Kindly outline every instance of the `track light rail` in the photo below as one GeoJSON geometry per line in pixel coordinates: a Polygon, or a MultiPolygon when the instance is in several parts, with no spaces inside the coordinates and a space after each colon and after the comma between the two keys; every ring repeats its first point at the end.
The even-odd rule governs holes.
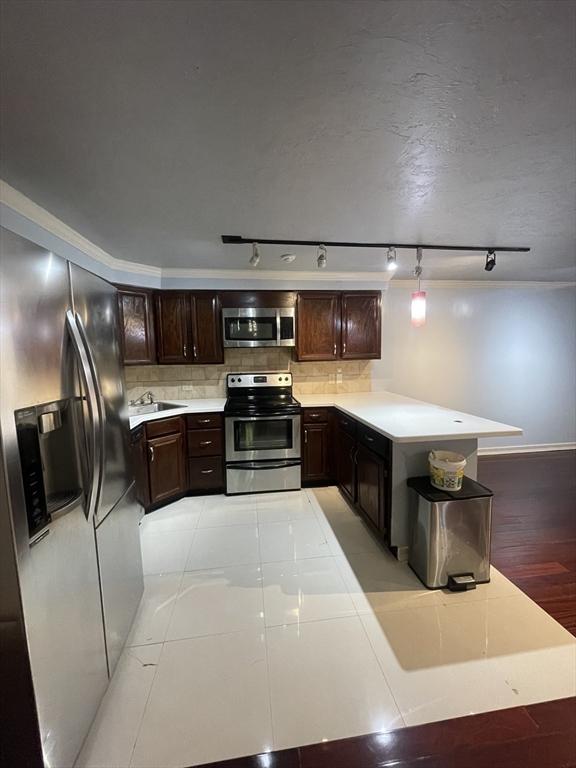
{"type": "Polygon", "coordinates": [[[418,249],[427,250],[484,252],[488,251],[507,252],[529,252],[531,247],[517,247],[490,245],[486,246],[423,244],[416,243],[412,244],[389,242],[358,242],[342,241],[308,240],[272,239],[257,237],[248,238],[236,235],[221,235],[223,244],[251,244],[256,242],[260,245],[316,246],[336,247],[375,248],[383,249],[387,248],[406,249],[418,249]]]}

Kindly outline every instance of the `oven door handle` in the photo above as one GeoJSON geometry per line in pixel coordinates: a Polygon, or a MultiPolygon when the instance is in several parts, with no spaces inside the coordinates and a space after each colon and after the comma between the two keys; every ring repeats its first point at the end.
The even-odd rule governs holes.
{"type": "Polygon", "coordinates": [[[301,411],[290,414],[286,414],[286,411],[276,412],[276,415],[258,416],[240,416],[226,415],[226,419],[235,422],[243,422],[276,420],[275,421],[281,420],[288,421],[293,420],[301,416],[301,411]]]}
{"type": "Polygon", "coordinates": [[[288,461],[283,461],[270,463],[261,461],[230,464],[227,465],[227,470],[270,470],[281,469],[294,466],[299,466],[302,462],[299,460],[290,460],[288,461]]]}

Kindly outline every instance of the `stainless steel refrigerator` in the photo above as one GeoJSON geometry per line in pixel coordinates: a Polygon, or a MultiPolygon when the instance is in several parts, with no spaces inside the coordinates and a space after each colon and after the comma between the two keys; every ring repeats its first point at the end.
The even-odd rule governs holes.
{"type": "Polygon", "coordinates": [[[108,282],[3,228],[0,233],[0,433],[0,578],[0,626],[5,647],[30,671],[38,734],[45,765],[53,768],[73,766],[124,644],[142,594],[143,582],[138,526],[142,510],[135,497],[129,454],[129,433],[119,341],[116,289],[108,282]]]}

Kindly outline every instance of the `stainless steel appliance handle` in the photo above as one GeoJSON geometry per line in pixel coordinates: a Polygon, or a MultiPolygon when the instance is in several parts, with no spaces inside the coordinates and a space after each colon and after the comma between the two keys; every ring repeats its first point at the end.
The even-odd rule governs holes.
{"type": "Polygon", "coordinates": [[[92,462],[88,492],[86,516],[88,521],[93,521],[97,504],[100,478],[101,442],[100,438],[101,434],[100,411],[98,396],[94,379],[84,343],[74,316],[70,309],[66,313],[66,323],[78,362],[78,366],[86,393],[90,422],[90,433],[89,438],[91,445],[91,456],[92,462]]]}
{"type": "Polygon", "coordinates": [[[264,421],[272,420],[277,421],[281,420],[286,421],[292,420],[301,415],[297,413],[286,415],[280,413],[276,416],[256,416],[252,417],[238,416],[226,416],[226,421],[241,422],[264,421]]]}
{"type": "Polygon", "coordinates": [[[302,463],[298,460],[293,461],[282,461],[273,463],[260,461],[229,464],[227,466],[227,470],[259,470],[257,471],[265,470],[282,469],[287,467],[298,466],[302,463]]]}

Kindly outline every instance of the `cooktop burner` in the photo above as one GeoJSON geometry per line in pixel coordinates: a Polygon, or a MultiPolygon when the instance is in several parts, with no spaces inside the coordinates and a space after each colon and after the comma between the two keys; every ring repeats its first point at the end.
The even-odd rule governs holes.
{"type": "Polygon", "coordinates": [[[270,373],[243,373],[227,374],[227,389],[228,397],[223,411],[228,415],[269,415],[299,413],[301,408],[300,403],[292,396],[292,375],[287,372],[274,372],[270,373]]]}

